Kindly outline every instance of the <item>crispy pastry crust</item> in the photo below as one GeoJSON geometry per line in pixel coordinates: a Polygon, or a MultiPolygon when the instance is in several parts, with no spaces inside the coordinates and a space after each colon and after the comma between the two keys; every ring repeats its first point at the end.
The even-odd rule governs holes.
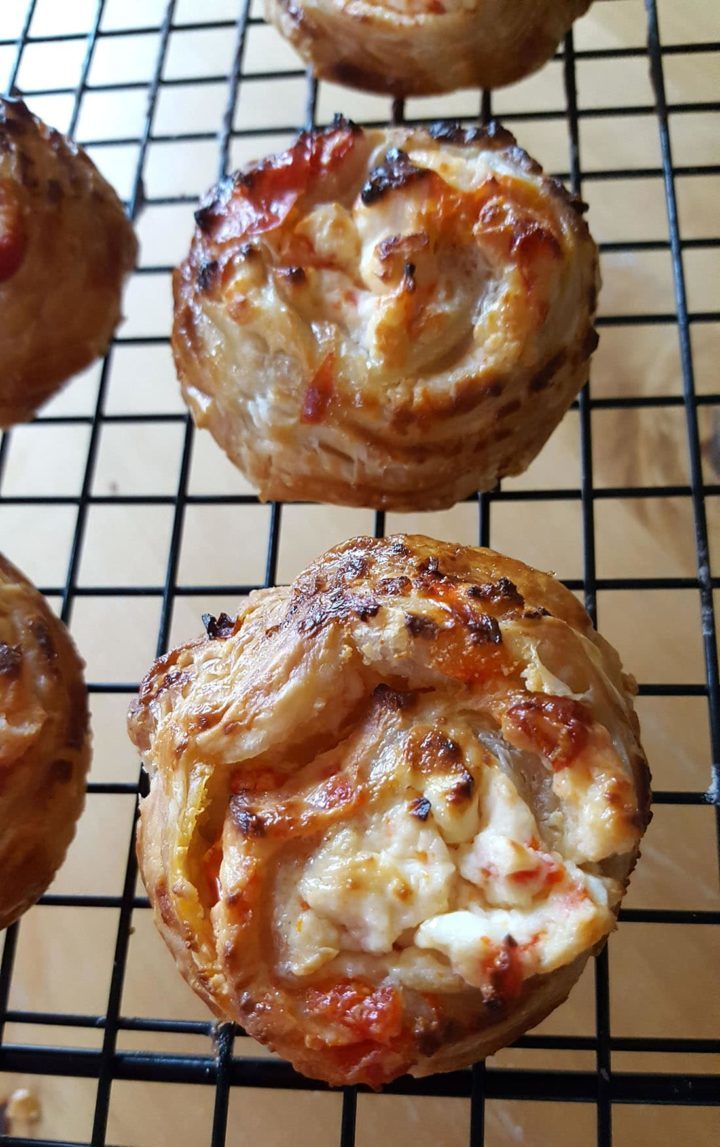
{"type": "Polygon", "coordinates": [[[542,66],[549,59],[575,19],[588,10],[591,0],[469,0],[325,0],[266,0],[266,15],[320,77],[354,87],[397,96],[427,95],[475,86],[494,88],[515,82],[542,66]]]}
{"type": "Polygon", "coordinates": [[[47,888],[64,858],[84,803],[85,781],[90,759],[90,741],[87,701],[82,662],[65,627],[52,612],[44,598],[14,566],[0,554],[0,929],[5,928],[30,907],[47,888]]]}
{"type": "Polygon", "coordinates": [[[206,427],[266,499],[310,500],[402,510],[440,508],[525,469],[543,445],[587,377],[588,360],[597,343],[593,319],[599,282],[597,252],[581,214],[582,205],[542,172],[503,128],[464,128],[445,123],[419,129],[362,130],[342,119],[326,131],[302,134],[293,148],[229,178],[208,195],[199,212],[189,256],[175,272],[173,350],[183,393],[198,426],[206,427]]]}
{"type": "Polygon", "coordinates": [[[419,1075],[456,1068],[488,1055],[537,1023],[562,1000],[611,930],[649,817],[649,777],[631,701],[634,685],[573,595],[553,578],[487,550],[399,536],[349,541],[319,558],[291,587],[254,592],[237,618],[207,618],[208,636],[171,651],[152,666],[129,713],[129,733],[151,772],[150,794],[142,804],[137,854],[159,928],[186,980],[218,1016],[235,1020],[305,1073],[338,1084],[364,1082],[376,1087],[407,1071],[419,1075]]]}
{"type": "Polygon", "coordinates": [[[21,100],[0,99],[0,406],[0,428],[27,420],[66,380],[104,353],[121,315],[121,292],[124,278],[133,268],[137,253],[136,237],[116,194],[83,150],[33,116],[21,100]]]}

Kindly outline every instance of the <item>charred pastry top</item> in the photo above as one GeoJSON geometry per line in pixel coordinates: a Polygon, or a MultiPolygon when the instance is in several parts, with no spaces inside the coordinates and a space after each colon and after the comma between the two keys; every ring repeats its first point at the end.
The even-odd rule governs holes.
{"type": "Polygon", "coordinates": [[[398,148],[391,148],[387,152],[383,163],[371,171],[370,176],[360,192],[360,198],[367,207],[378,201],[386,192],[404,187],[413,180],[424,177],[428,174],[427,170],[414,165],[405,152],[398,148]]]}
{"type": "MultiPolygon", "coordinates": [[[[429,130],[431,136],[437,140],[456,145],[461,145],[481,143],[489,147],[496,147],[500,149],[512,148],[516,147],[516,141],[512,133],[494,119],[485,125],[477,124],[462,124],[457,121],[436,121],[430,125],[429,130]]],[[[534,165],[537,171],[540,165],[534,165]]]]}
{"type": "Polygon", "coordinates": [[[130,732],[152,771],[150,794],[142,809],[139,856],[161,930],[191,984],[220,1015],[235,1019],[306,1072],[336,1082],[383,1083],[405,1071],[457,1066],[514,1036],[563,998],[587,957],[611,930],[649,812],[648,776],[631,701],[634,686],[573,595],[554,579],[492,552],[412,537],[357,538],[323,554],[288,587],[254,593],[237,618],[208,623],[208,636],[169,653],[152,668],[130,713],[130,732]]]}
{"type": "Polygon", "coordinates": [[[227,233],[227,238],[260,234],[282,222],[301,194],[317,180],[322,179],[351,151],[353,139],[362,133],[362,129],[341,114],[336,114],[331,125],[310,131],[302,131],[288,152],[274,155],[224,178],[209,192],[193,216],[201,232],[212,233],[217,224],[223,222],[228,209],[236,211],[235,227],[227,233]]]}

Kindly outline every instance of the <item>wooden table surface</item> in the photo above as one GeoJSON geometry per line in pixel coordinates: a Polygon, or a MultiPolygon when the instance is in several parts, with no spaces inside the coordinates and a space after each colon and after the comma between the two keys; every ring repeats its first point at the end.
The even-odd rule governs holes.
{"type": "MultiPolygon", "coordinates": [[[[612,1036],[717,1037],[720,1031],[720,930],[717,926],[625,923],[609,942],[612,1036]]],[[[40,906],[22,920],[9,1004],[12,1009],[102,1016],[106,1008],[118,918],[117,908],[40,906]]],[[[628,116],[582,116],[580,155],[591,227],[598,242],[668,241],[657,120],[646,112],[628,116]],[[642,177],[592,179],[593,172],[651,169],[642,177]]],[[[602,589],[597,597],[600,627],[641,682],[703,683],[698,592],[681,588],[637,591],[602,589]]],[[[595,502],[596,565],[599,578],[696,576],[692,505],[689,497],[603,497],[595,502]]],[[[626,903],[628,907],[719,910],[715,813],[705,805],[658,805],[626,903]]],[[[595,487],[687,487],[689,471],[683,408],[594,409],[591,428],[595,487]]],[[[163,586],[174,507],[92,505],[79,568],[78,586],[163,586]]],[[[178,584],[228,585],[262,582],[271,508],[190,505],[185,516],[178,584]]],[[[108,597],[78,596],[72,608],[72,629],[95,683],[135,682],[150,665],[156,642],[161,597],[118,594],[108,597]]],[[[107,1142],[132,1147],[194,1147],[211,1142],[212,1087],[116,1082],[112,1089],[107,1142]]],[[[679,396],[683,387],[676,327],[666,324],[604,327],[590,377],[592,398],[679,396]]],[[[228,1145],[323,1147],[338,1143],[341,1097],[335,1093],[231,1091],[228,1145]]],[[[92,489],[101,495],[175,495],[183,433],[182,422],[103,425],[92,489]]],[[[133,80],[140,86],[120,93],[90,91],[82,98],[77,138],[133,139],[140,132],[158,35],[100,38],[88,74],[91,84],[133,80]]],[[[638,702],[656,789],[702,791],[708,787],[710,754],[706,698],[655,696],[638,702]]],[[[491,507],[492,546],[567,578],[583,577],[581,502],[549,499],[540,503],[504,502],[491,507]]],[[[134,810],[133,796],[92,794],[54,892],[120,896],[134,810]]],[[[54,422],[14,430],[0,494],[77,495],[83,480],[89,425],[54,422]]],[[[469,1100],[362,1095],[358,1107],[358,1146],[390,1142],[398,1147],[460,1147],[468,1141],[469,1100]]],[[[135,910],[121,1008],[123,1015],[205,1020],[207,1012],[180,979],[145,910],[135,910]]],[[[12,506],[0,502],[0,547],[44,588],[64,585],[76,517],[76,506],[12,506]]],[[[720,310],[720,175],[687,173],[677,177],[682,239],[715,239],[715,245],[684,251],[690,311],[720,310]]],[[[489,1101],[486,1110],[487,1147],[586,1147],[596,1142],[593,1105],[489,1101]]],[[[671,253],[661,247],[605,252],[600,315],[673,313],[671,253]]],[[[115,414],[183,412],[167,345],[124,345],[112,357],[105,411],[115,414]]],[[[14,1134],[88,1142],[97,1087],[94,1079],[0,1076],[0,1102],[19,1086],[28,1086],[40,1103],[40,1122],[12,1124],[14,1134]]],[[[718,1108],[616,1106],[612,1115],[615,1147],[720,1144],[718,1108]]],[[[323,547],[374,527],[371,512],[313,505],[283,508],[277,577],[286,582],[323,547]]],[[[580,109],[651,105],[646,56],[579,60],[577,72],[580,109]]],[[[217,175],[217,145],[151,143],[145,170],[146,195],[201,194],[217,175]]],[[[95,745],[93,781],[136,782],[139,764],[124,732],[125,694],[92,696],[95,745]]],[[[224,82],[162,88],[154,125],[156,133],[216,131],[227,95],[224,82]]],[[[289,124],[303,118],[304,79],[243,81],[236,114],[237,129],[289,124]]],[[[641,47],[646,34],[643,0],[603,0],[576,25],[576,48],[641,47]]],[[[579,489],[579,414],[571,411],[529,472],[504,484],[507,489],[579,489]]],[[[172,32],[164,77],[220,75],[230,67],[233,32],[172,32]]],[[[191,205],[147,207],[138,222],[143,266],[172,264],[184,254],[192,224],[191,205]]],[[[16,83],[22,89],[75,87],[86,45],[76,40],[27,46],[16,83]]],[[[135,275],[128,288],[121,337],[166,334],[170,325],[169,278],[164,274],[135,275]]],[[[670,55],[664,60],[669,101],[675,105],[719,100],[720,52],[670,55]]],[[[665,44],[720,41],[719,0],[659,0],[661,31],[665,44]]],[[[720,118],[709,111],[673,113],[670,132],[677,165],[720,165],[720,118]]],[[[231,494],[250,490],[206,433],[195,435],[189,482],[193,494],[231,494]]],[[[494,113],[565,107],[561,61],[553,61],[537,75],[493,96],[494,113]]],[[[416,530],[467,543],[477,542],[477,506],[464,504],[442,514],[387,514],[386,530],[416,530]]],[[[514,124],[520,143],[551,171],[568,171],[567,122],[561,117],[514,124]]],[[[595,1029],[594,971],[590,967],[568,1002],[537,1029],[543,1033],[593,1036],[595,1029]]],[[[7,1043],[99,1049],[101,1028],[9,1023],[7,1043]]],[[[611,1056],[614,1071],[718,1072],[720,1064],[712,1055],[622,1052],[611,1056]]],[[[720,323],[706,322],[692,327],[696,388],[700,395],[719,395],[720,323]]],[[[296,68],[296,58],[273,30],[257,25],[248,34],[244,72],[296,68]]],[[[491,1066],[595,1070],[594,1052],[508,1050],[492,1058],[491,1066]]],[[[317,112],[323,122],[339,109],[357,120],[387,117],[387,100],[322,84],[317,112]]],[[[87,32],[95,4],[45,1],[37,4],[34,33],[87,32]]],[[[210,1054],[209,1037],[123,1031],[120,1050],[210,1054]]],[[[232,610],[235,600],[211,593],[176,598],[171,642],[198,634],[202,611],[232,610]]],[[[88,415],[94,411],[100,368],[96,364],[46,407],[47,415],[88,415]]],[[[158,0],[108,0],[103,27],[158,25],[165,5],[158,0]]],[[[131,190],[137,146],[91,147],[92,156],[124,196],[131,190]]],[[[699,408],[706,482],[720,483],[720,405],[699,408]]],[[[408,101],[407,114],[435,118],[473,112],[478,94],[408,101]]],[[[236,18],[235,0],[179,1],[176,22],[236,18]]],[[[66,128],[74,97],[61,94],[29,98],[31,108],[61,129],[66,128]]],[[[283,145],[291,136],[262,134],[233,140],[233,165],[283,145]]],[[[714,576],[720,575],[720,496],[706,499],[714,576]]],[[[17,33],[26,2],[2,0],[0,39],[17,33]]],[[[12,49],[0,46],[0,81],[11,64],[12,49]]],[[[236,1054],[269,1054],[242,1038],[236,1054]]]]}

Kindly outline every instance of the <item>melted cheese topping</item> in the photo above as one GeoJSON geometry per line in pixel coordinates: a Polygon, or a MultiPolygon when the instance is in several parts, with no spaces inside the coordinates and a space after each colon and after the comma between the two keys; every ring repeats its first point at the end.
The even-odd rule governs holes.
{"type": "MultiPolygon", "coordinates": [[[[270,347],[279,347],[281,332],[268,327],[267,318],[282,312],[296,339],[311,336],[318,347],[315,370],[327,352],[334,355],[333,375],[341,389],[347,377],[362,381],[365,388],[405,379],[417,371],[437,373],[433,386],[451,386],[453,370],[486,368],[495,348],[503,362],[508,348],[494,345],[493,331],[498,325],[524,327],[528,320],[526,287],[531,280],[538,307],[552,292],[568,261],[577,216],[566,208],[550,213],[537,176],[508,162],[502,153],[468,147],[429,146],[422,134],[418,145],[411,137],[404,141],[399,170],[409,172],[401,189],[385,191],[364,201],[356,184],[346,195],[349,203],[323,201],[322,185],[311,192],[321,200],[284,230],[263,234],[263,248],[274,264],[267,277],[259,272],[258,260],[251,258],[235,270],[234,287],[246,296],[242,324],[261,330],[270,347]],[[539,240],[532,251],[521,244],[522,234],[532,232],[539,240]],[[303,279],[283,273],[289,262],[303,268],[303,279]],[[541,285],[537,272],[541,263],[547,273],[547,286],[541,285]]],[[[392,162],[386,139],[367,156],[367,169],[377,172],[392,162]]]]}
{"type": "MultiPolygon", "coordinates": [[[[596,876],[549,846],[532,810],[498,760],[485,754],[483,767],[474,779],[471,799],[458,798],[458,777],[440,770],[395,800],[329,833],[309,857],[286,868],[276,887],[275,929],[281,945],[280,969],[284,975],[303,977],[319,971],[334,972],[363,969],[362,956],[371,957],[369,965],[408,987],[417,985],[417,949],[427,953],[425,971],[442,978],[445,963],[454,975],[453,986],[486,987],[499,950],[511,942],[522,978],[554,970],[599,941],[613,925],[612,908],[620,898],[622,888],[611,878],[596,876]]],[[[582,794],[583,822],[594,853],[603,830],[602,809],[607,807],[590,786],[574,785],[582,794]]],[[[563,798],[568,785],[564,780],[559,787],[563,798]]]]}

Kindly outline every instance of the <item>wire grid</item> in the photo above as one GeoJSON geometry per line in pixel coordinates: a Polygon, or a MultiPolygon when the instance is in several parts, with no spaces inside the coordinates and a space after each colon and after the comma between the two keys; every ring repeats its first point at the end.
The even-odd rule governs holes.
{"type": "MultiPolygon", "coordinates": [[[[718,237],[681,239],[676,184],[680,176],[717,176],[720,164],[673,166],[669,116],[720,111],[720,102],[668,103],[663,66],[665,56],[720,52],[720,42],[662,45],[655,0],[646,0],[647,54],[657,106],[593,107],[592,116],[616,118],[620,131],[625,117],[656,112],[662,167],[595,170],[587,177],[581,167],[580,124],[576,79],[579,59],[615,59],[621,78],[624,60],[646,57],[645,48],[619,47],[576,51],[570,32],[558,57],[562,62],[565,108],[559,111],[532,109],[503,114],[503,122],[565,120],[568,137],[568,167],[560,175],[581,195],[588,181],[662,177],[670,238],[602,243],[602,252],[670,251],[675,311],[604,315],[598,326],[675,326],[679,343],[682,393],[593,398],[587,386],[576,404],[580,438],[580,485],[557,489],[502,488],[477,496],[477,541],[491,544],[493,508],[509,503],[570,502],[579,506],[583,541],[582,576],[566,582],[584,595],[588,611],[597,619],[598,591],[692,591],[699,596],[705,678],[701,681],[641,681],[640,694],[645,697],[696,698],[706,701],[715,795],[720,791],[720,695],[713,596],[720,579],[712,576],[706,498],[718,497],[720,486],[704,476],[698,413],[703,406],[719,409],[720,393],[695,393],[691,332],[700,325],[720,322],[720,311],[689,310],[683,259],[685,252],[720,247],[718,237]],[[694,576],[599,578],[596,567],[596,512],[605,499],[688,499],[692,507],[696,563],[694,576]],[[601,409],[676,408],[684,415],[689,482],[672,484],[596,486],[593,481],[592,413],[601,409]]],[[[180,555],[188,508],[257,505],[253,493],[192,494],[189,485],[195,435],[190,421],[183,413],[114,413],[105,408],[114,357],[119,346],[147,347],[168,342],[164,336],[123,335],[122,327],[100,370],[95,411],[86,415],[42,413],[36,423],[84,426],[88,431],[79,495],[0,493],[0,507],[68,507],[75,516],[66,577],[40,587],[57,602],[62,619],[72,625],[74,607],[84,598],[161,597],[156,653],[162,653],[170,643],[174,609],[183,596],[236,596],[276,582],[283,513],[281,504],[271,505],[263,577],[249,584],[177,584],[180,555]],[[91,507],[113,504],[134,514],[140,506],[168,506],[172,516],[163,585],[95,585],[82,582],[79,572],[91,507]],[[97,493],[94,483],[101,432],[112,425],[177,425],[183,437],[175,492],[154,495],[97,493]]],[[[232,1087],[325,1091],[278,1059],[233,1054],[240,1033],[225,1025],[216,1030],[210,1021],[128,1017],[121,1012],[133,914],[149,905],[138,891],[132,828],[121,896],[48,893],[40,903],[49,907],[116,909],[117,927],[106,1008],[99,1015],[23,1010],[9,1006],[21,923],[7,931],[0,964],[0,1072],[84,1078],[97,1082],[90,1145],[105,1145],[113,1082],[127,1080],[200,1085],[215,1088],[210,1144],[219,1147],[232,1138],[227,1114],[232,1087]],[[130,1031],[213,1036],[213,1054],[187,1055],[124,1051],[118,1047],[120,1033],[130,1031]],[[102,1029],[102,1042],[98,1048],[63,1048],[7,1042],[2,1036],[6,1025],[102,1029]]],[[[169,0],[159,25],[103,26],[106,0],[99,0],[88,33],[32,34],[38,0],[29,0],[18,41],[0,41],[0,49],[13,49],[8,90],[14,89],[27,47],[34,44],[72,42],[85,45],[78,86],[25,90],[27,97],[72,96],[69,134],[75,134],[86,93],[146,90],[145,126],[138,137],[82,139],[85,147],[136,145],[137,160],[126,208],[134,221],[144,207],[192,205],[194,195],[146,196],[143,180],[149,147],[159,141],[218,141],[218,170],[207,172],[207,183],[227,172],[233,140],[293,132],[297,108],[288,108],[288,124],[234,128],[239,91],[259,81],[301,77],[299,69],[244,72],[247,30],[263,22],[243,0],[236,20],[177,21],[178,0],[169,0]],[[230,71],[193,77],[193,84],[226,84],[226,100],[218,132],[157,132],[154,126],[160,92],[188,80],[163,76],[170,36],[180,28],[184,31],[224,30],[233,43],[230,71]],[[110,37],[158,35],[158,49],[151,80],[93,84],[89,79],[96,46],[110,37]]],[[[470,1098],[469,1136],[472,1147],[485,1143],[485,1103],[503,1099],[594,1104],[597,1147],[611,1145],[614,1104],[712,1105],[720,1103],[717,1077],[705,1072],[612,1070],[612,1055],[623,1052],[709,1056],[720,1052],[720,1038],[620,1037],[610,1034],[610,964],[606,951],[596,960],[594,1036],[528,1035],[517,1042],[517,1048],[593,1053],[596,1069],[566,1071],[484,1066],[421,1080],[401,1079],[387,1089],[390,1094],[470,1098]]],[[[662,924],[684,929],[720,924],[719,911],[656,907],[622,909],[624,924],[662,924]]],[[[345,1088],[336,1140],[344,1147],[356,1143],[357,1089],[345,1088]]],[[[90,781],[89,795],[134,797],[145,787],[141,774],[136,782],[90,781]]],[[[708,802],[704,791],[663,789],[655,793],[655,805],[698,806],[708,802]]],[[[136,681],[89,681],[92,696],[133,693],[136,681]]],[[[317,82],[307,76],[304,126],[315,126],[319,93],[317,82]]],[[[0,485],[6,468],[13,433],[7,432],[0,442],[0,485]]],[[[477,111],[484,121],[492,117],[492,97],[483,92],[477,111]]],[[[393,102],[388,119],[401,123],[406,116],[403,101],[393,102]]],[[[168,274],[169,265],[140,266],[138,275],[168,274]]],[[[385,513],[374,513],[375,534],[386,531],[385,513]]],[[[7,1137],[9,1144],[67,1142],[7,1137]]]]}

